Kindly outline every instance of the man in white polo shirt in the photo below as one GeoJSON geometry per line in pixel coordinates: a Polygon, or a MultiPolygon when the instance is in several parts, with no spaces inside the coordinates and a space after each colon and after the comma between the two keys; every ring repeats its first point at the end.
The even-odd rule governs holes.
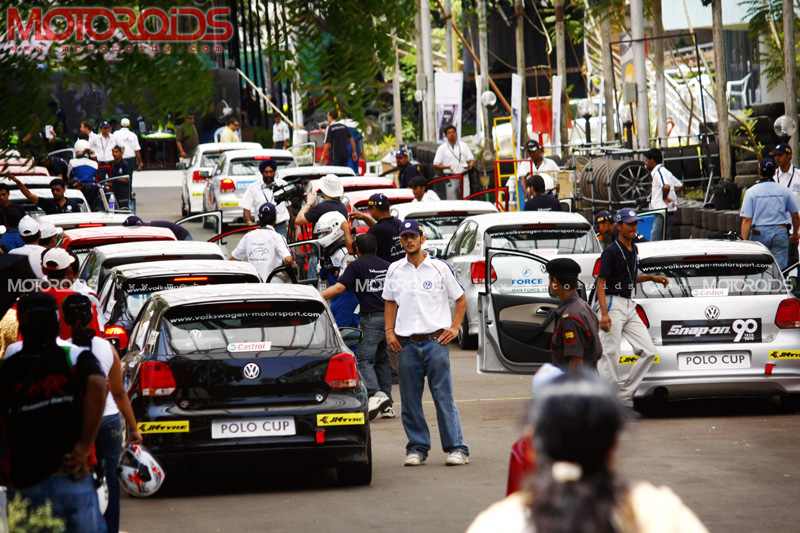
{"type": "Polygon", "coordinates": [[[129,129],[131,121],[127,118],[123,118],[120,122],[120,129],[113,133],[117,145],[123,147],[123,158],[131,171],[144,169],[141,155],[141,149],[138,137],[134,132],[129,129]]]}
{"type": "Polygon", "coordinates": [[[437,259],[431,259],[423,249],[425,238],[417,222],[411,219],[402,223],[400,234],[401,243],[407,256],[391,264],[387,272],[382,296],[385,301],[385,321],[387,346],[394,352],[400,352],[400,387],[402,407],[402,420],[407,439],[405,466],[418,466],[424,463],[431,446],[429,430],[423,414],[422,398],[426,377],[434,401],[442,446],[446,454],[446,466],[463,465],[469,463],[469,450],[463,439],[459,413],[453,398],[449,353],[446,345],[456,337],[465,312],[466,304],[464,292],[447,264],[437,259]],[[455,312],[451,315],[450,300],[455,300],[455,312]]]}
{"type": "MultiPolygon", "coordinates": [[[[674,174],[663,165],[663,155],[659,149],[653,148],[644,153],[644,163],[645,167],[651,175],[652,183],[651,190],[650,209],[662,209],[666,208],[667,212],[666,227],[666,239],[671,238],[670,229],[672,225],[672,221],[678,210],[678,192],[682,190],[683,184],[674,174]]],[[[654,225],[653,232],[660,231],[654,225]]]]}
{"type": "Polygon", "coordinates": [[[463,174],[463,196],[465,197],[469,195],[472,189],[470,179],[466,176],[475,164],[475,158],[468,145],[459,139],[456,127],[452,125],[448,125],[443,129],[446,136],[446,141],[437,148],[433,162],[433,168],[438,171],[448,174],[463,174]]]}

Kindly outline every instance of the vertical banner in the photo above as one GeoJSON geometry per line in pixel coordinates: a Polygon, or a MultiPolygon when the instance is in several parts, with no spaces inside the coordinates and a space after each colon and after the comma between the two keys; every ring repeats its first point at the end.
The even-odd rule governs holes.
{"type": "Polygon", "coordinates": [[[461,137],[462,95],[463,73],[459,72],[453,73],[437,71],[434,76],[437,137],[440,143],[445,140],[444,127],[451,124],[455,126],[459,137],[461,137]]]}
{"type": "Polygon", "coordinates": [[[515,157],[518,161],[522,159],[522,149],[521,145],[522,139],[522,130],[525,126],[520,123],[520,120],[523,102],[522,101],[522,78],[515,73],[511,73],[511,94],[512,126],[516,151],[515,157]]]}
{"type": "Polygon", "coordinates": [[[555,146],[553,152],[561,157],[561,145],[562,141],[561,136],[560,126],[562,111],[562,103],[563,80],[561,76],[555,75],[552,77],[551,88],[552,118],[553,122],[552,131],[552,144],[555,146]]]}

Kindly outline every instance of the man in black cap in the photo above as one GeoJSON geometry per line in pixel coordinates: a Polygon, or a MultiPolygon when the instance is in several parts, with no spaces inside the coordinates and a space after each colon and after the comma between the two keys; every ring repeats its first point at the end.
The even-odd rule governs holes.
{"type": "Polygon", "coordinates": [[[600,210],[595,216],[594,221],[598,239],[603,249],[605,249],[615,241],[614,233],[614,226],[611,214],[608,210],[600,210]]]}
{"type": "Polygon", "coordinates": [[[547,263],[547,271],[550,275],[549,286],[549,293],[561,301],[561,306],[555,311],[556,317],[551,342],[553,364],[563,369],[573,369],[582,366],[594,369],[602,354],[602,346],[599,340],[598,320],[587,303],[578,296],[577,290],[580,265],[570,258],[557,258],[547,263]]]}
{"type": "Polygon", "coordinates": [[[375,236],[377,243],[377,256],[391,263],[401,258],[405,255],[400,242],[400,235],[401,222],[390,213],[390,203],[388,197],[381,193],[371,195],[368,201],[368,214],[355,211],[351,214],[351,218],[363,220],[370,226],[369,233],[375,236]]]}
{"type": "Polygon", "coordinates": [[[401,145],[396,152],[396,162],[397,166],[399,187],[404,188],[409,187],[412,179],[421,175],[416,165],[410,163],[409,153],[408,149],[405,145],[401,145]]]}

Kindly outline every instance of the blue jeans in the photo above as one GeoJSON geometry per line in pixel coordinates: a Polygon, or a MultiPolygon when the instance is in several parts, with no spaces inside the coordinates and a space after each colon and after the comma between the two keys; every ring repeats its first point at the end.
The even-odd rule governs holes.
{"type": "Polygon", "coordinates": [[[431,340],[417,342],[401,340],[402,349],[400,355],[400,388],[402,407],[402,421],[408,440],[406,448],[407,453],[416,452],[426,457],[431,446],[429,429],[424,417],[422,398],[426,376],[434,402],[442,447],[445,452],[460,450],[468,454],[468,449],[463,439],[459,413],[453,398],[448,347],[431,340]]]}
{"type": "Polygon", "coordinates": [[[750,236],[750,240],[759,242],[765,245],[771,252],[781,269],[786,269],[788,260],[789,237],[786,227],[781,225],[771,225],[769,226],[754,226],[750,236]]]}
{"type": "Polygon", "coordinates": [[[119,529],[120,507],[120,488],[117,476],[117,467],[121,456],[123,439],[121,417],[118,413],[103,417],[96,440],[96,451],[98,460],[101,464],[107,481],[109,496],[108,506],[104,515],[108,533],[117,533],[119,529]]]}
{"type": "Polygon", "coordinates": [[[362,339],[354,349],[357,359],[359,371],[364,380],[370,397],[379,390],[384,392],[391,399],[392,380],[388,357],[385,349],[384,312],[373,313],[360,315],[360,325],[362,332],[362,339]]]}
{"type": "MultiPolygon", "coordinates": [[[[53,515],[64,521],[67,533],[106,533],[106,525],[99,511],[97,495],[92,477],[88,475],[77,481],[66,475],[60,474],[55,474],[33,486],[17,491],[24,498],[30,501],[32,507],[40,507],[49,501],[52,505],[53,515]]],[[[9,493],[9,499],[13,498],[15,494],[9,493]]]]}

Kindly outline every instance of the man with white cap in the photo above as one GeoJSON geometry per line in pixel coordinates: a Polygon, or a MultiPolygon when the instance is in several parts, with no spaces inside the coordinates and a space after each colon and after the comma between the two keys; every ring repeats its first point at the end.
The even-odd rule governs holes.
{"type": "Polygon", "coordinates": [[[81,183],[94,183],[96,178],[98,166],[97,162],[90,158],[91,152],[91,147],[88,140],[80,139],[75,144],[74,148],[75,152],[75,157],[68,162],[68,174],[70,181],[78,181],[81,183]]]}
{"type": "Polygon", "coordinates": [[[319,193],[322,200],[317,204],[317,196],[314,191],[310,192],[307,196],[306,202],[299,212],[295,220],[297,224],[315,224],[323,214],[333,211],[339,211],[344,217],[348,216],[347,210],[341,200],[344,193],[344,188],[339,178],[333,174],[329,174],[320,179],[319,193]]]}
{"type": "Polygon", "coordinates": [[[119,146],[123,148],[123,160],[126,162],[129,169],[142,170],[143,166],[141,155],[141,148],[136,134],[129,129],[131,121],[127,118],[123,118],[120,122],[120,128],[112,134],[115,141],[115,145],[119,146]]]}
{"type": "MultiPolygon", "coordinates": [[[[46,277],[49,281],[68,281],[70,289],[89,298],[92,302],[95,308],[99,309],[100,303],[95,292],[90,288],[86,282],[78,277],[78,258],[66,250],[59,247],[48,249],[41,255],[41,268],[46,277]]],[[[103,318],[99,313],[97,318],[101,328],[103,325],[103,318]]]]}
{"type": "Polygon", "coordinates": [[[57,243],[57,237],[64,231],[49,222],[39,222],[40,230],[39,245],[43,246],[46,249],[50,249],[55,247],[57,243]]]}
{"type": "Polygon", "coordinates": [[[42,254],[46,249],[42,246],[38,244],[40,237],[40,227],[36,220],[27,215],[19,221],[18,227],[19,233],[24,242],[24,245],[9,252],[12,254],[23,255],[27,256],[32,270],[36,276],[41,279],[45,278],[42,268],[41,260],[42,254]]]}

